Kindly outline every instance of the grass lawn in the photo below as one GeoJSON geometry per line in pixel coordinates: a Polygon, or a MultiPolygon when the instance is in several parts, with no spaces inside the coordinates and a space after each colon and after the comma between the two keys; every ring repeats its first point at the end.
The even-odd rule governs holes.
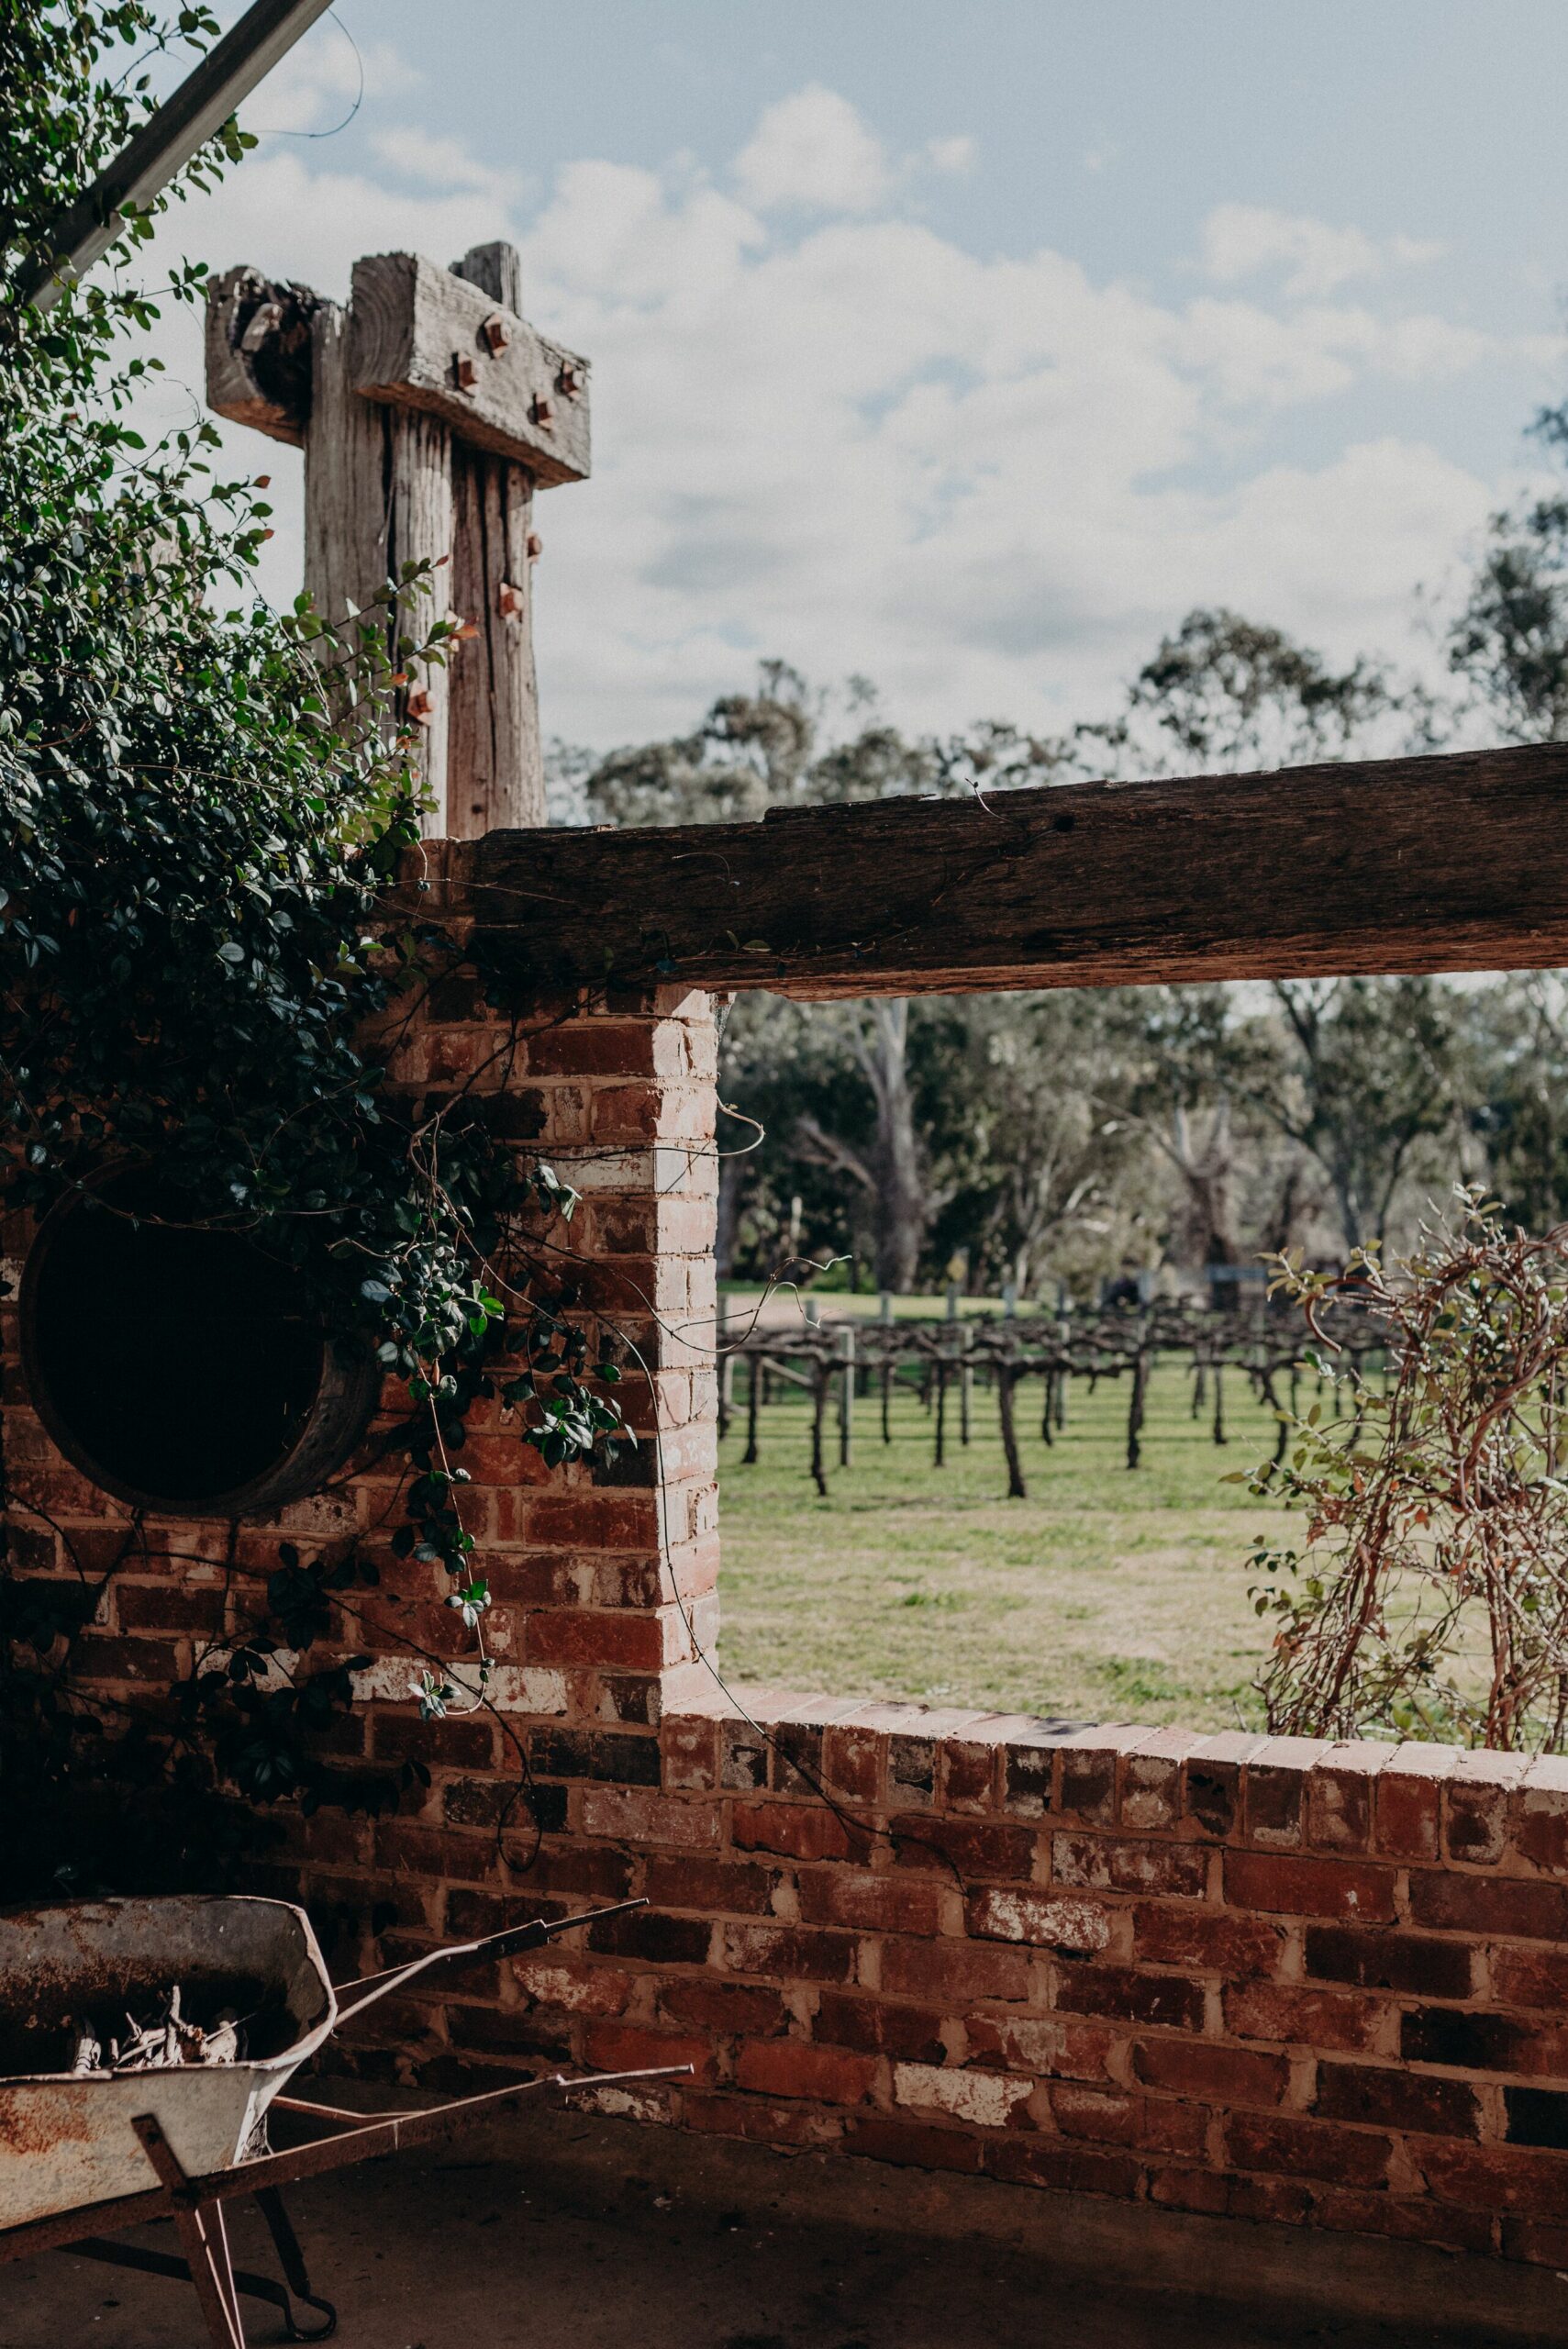
{"type": "Polygon", "coordinates": [[[1260,1533],[1279,1540],[1288,1521],[1221,1477],[1272,1451],[1275,1427],[1238,1372],[1225,1375],[1229,1446],[1214,1447],[1207,1422],[1191,1418],[1191,1374],[1173,1360],[1151,1379],[1140,1469],[1124,1467],[1127,1381],[1072,1386],[1068,1426],[1049,1450],[1040,1437],[1040,1386],[1031,1382],[1018,1396],[1028,1500],[1009,1502],[993,1398],[977,1393],[971,1446],[959,1447],[957,1396],[948,1397],[948,1465],[932,1467],[932,1420],[911,1388],[895,1397],[891,1445],[881,1442],[877,1397],[857,1402],[853,1465],[839,1470],[836,1427],[828,1431],[829,1497],[819,1498],[808,1480],[808,1413],[793,1393],[762,1412],[760,1463],[743,1467],[745,1367],[739,1369],[737,1422],[721,1449],[722,1662],[728,1675],[831,1692],[1207,1728],[1256,1725],[1260,1712],[1250,1684],[1268,1635],[1249,1604],[1247,1556],[1260,1533]]]}

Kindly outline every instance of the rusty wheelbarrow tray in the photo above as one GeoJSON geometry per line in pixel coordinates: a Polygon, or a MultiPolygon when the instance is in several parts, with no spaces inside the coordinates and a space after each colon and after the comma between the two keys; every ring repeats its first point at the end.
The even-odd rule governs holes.
{"type": "Polygon", "coordinates": [[[261,2299],[282,2310],[290,2340],[326,2339],[337,2323],[333,2305],[314,2292],[280,2188],[383,2153],[444,2141],[472,2121],[537,2094],[679,2076],[690,2067],[588,2076],[535,2077],[423,2111],[371,2117],[287,2095],[289,2079],[339,2024],[434,1964],[469,1955],[507,1956],[644,1902],[510,1928],[334,1988],[305,1912],[284,1902],[236,1897],[103,1901],[0,1913],[0,2067],[42,2033],[175,1980],[206,2001],[239,2005],[252,2029],[257,2052],[229,2064],[184,2064],[127,2073],[20,2073],[0,2077],[0,2264],[56,2248],[194,2282],[212,2341],[221,2349],[245,2349],[239,2295],[261,2299]],[[242,2195],[256,2199],[277,2250],[285,2283],[231,2267],[222,2205],[242,2195]],[[102,2240],[123,2228],[168,2216],[176,2220],[184,2258],[102,2240]],[[277,2154],[268,2148],[264,2122],[273,2110],[323,2132],[277,2154]],[[300,2323],[294,2300],[316,2313],[315,2325],[300,2323]]]}

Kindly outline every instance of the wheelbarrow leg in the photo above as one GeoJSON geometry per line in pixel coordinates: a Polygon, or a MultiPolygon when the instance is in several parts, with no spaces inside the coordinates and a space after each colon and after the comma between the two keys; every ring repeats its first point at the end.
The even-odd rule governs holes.
{"type": "Polygon", "coordinates": [[[278,2188],[269,2188],[259,2190],[253,2198],[267,2225],[288,2288],[296,2299],[320,2313],[326,2321],[309,2333],[301,2331],[290,2316],[290,2339],[300,2341],[327,2340],[336,2330],[338,2319],[335,2304],[315,2294],[301,2247],[278,2188]]]}
{"type": "Polygon", "coordinates": [[[132,2125],[162,2184],[174,2191],[176,2225],[214,2349],[246,2349],[244,2332],[231,2267],[221,2203],[181,2202],[178,2189],[189,2188],[188,2177],[154,2115],[135,2116],[132,2125]]]}

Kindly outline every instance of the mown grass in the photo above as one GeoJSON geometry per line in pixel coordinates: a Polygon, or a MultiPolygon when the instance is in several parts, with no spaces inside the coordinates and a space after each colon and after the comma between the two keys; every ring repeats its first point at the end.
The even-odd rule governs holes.
{"type": "Polygon", "coordinates": [[[1270,1633],[1250,1605],[1247,1558],[1261,1535],[1276,1542],[1291,1530],[1281,1511],[1219,1480],[1272,1451],[1276,1426],[1239,1372],[1225,1375],[1226,1447],[1212,1443],[1207,1413],[1194,1420],[1190,1371],[1171,1361],[1151,1378],[1140,1468],[1125,1468],[1127,1380],[1072,1386],[1068,1425],[1049,1449],[1040,1438],[1040,1386],[1021,1389],[1018,1408],[1029,1499],[1008,1501],[994,1398],[977,1393],[970,1446],[958,1444],[956,1400],[949,1397],[947,1465],[932,1467],[932,1419],[909,1388],[895,1397],[892,1443],[882,1443],[876,1398],[857,1402],[853,1465],[838,1468],[836,1429],[828,1433],[829,1495],[819,1498],[808,1479],[808,1411],[794,1394],[762,1412],[760,1462],[743,1467],[744,1406],[721,1449],[722,1661],[728,1675],[806,1688],[1108,1720],[1178,1720],[1187,1727],[1255,1726],[1261,1713],[1251,1684],[1270,1633]]]}

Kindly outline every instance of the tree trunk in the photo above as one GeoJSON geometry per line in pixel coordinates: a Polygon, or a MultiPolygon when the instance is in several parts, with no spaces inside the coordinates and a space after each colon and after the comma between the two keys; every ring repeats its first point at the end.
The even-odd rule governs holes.
{"type": "Polygon", "coordinates": [[[875,998],[854,1010],[852,1030],[857,1056],[873,1091],[876,1110],[876,1137],[873,1154],[875,1181],[875,1271],[878,1288],[898,1295],[914,1287],[929,1212],[921,1170],[907,1066],[908,1000],[875,998]]]}

